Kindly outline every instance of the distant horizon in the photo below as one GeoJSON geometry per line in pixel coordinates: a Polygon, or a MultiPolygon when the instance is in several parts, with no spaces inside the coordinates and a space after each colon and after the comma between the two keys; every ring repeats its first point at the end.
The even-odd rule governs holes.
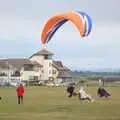
{"type": "Polygon", "coordinates": [[[87,72],[85,71],[96,72],[120,72],[120,68],[95,68],[93,69],[71,69],[72,71],[76,71],[81,72],[79,71],[87,72]]]}
{"type": "MultiPolygon", "coordinates": [[[[120,71],[120,67],[112,68],[113,67],[109,68],[111,67],[106,68],[102,67],[103,68],[86,68],[88,67],[84,68],[79,68],[81,67],[77,68],[77,69],[71,66],[66,65],[63,60],[57,59],[58,58],[54,59],[54,60],[58,61],[56,60],[64,62],[63,63],[63,65],[67,67],[73,71],[86,71],[99,72],[119,72],[120,71]]],[[[21,56],[17,57],[16,56],[10,57],[11,56],[7,57],[0,57],[0,60],[5,59],[29,59],[30,56],[26,57],[27,56],[21,57],[23,56],[19,57],[21,56]]],[[[33,54],[34,54],[34,53],[33,52],[33,54]]],[[[75,62],[75,61],[74,60],[74,62],[75,62]]]]}

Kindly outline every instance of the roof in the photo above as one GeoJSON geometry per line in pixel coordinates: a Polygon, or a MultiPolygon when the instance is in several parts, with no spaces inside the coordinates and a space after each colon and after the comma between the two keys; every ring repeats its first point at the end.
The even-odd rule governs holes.
{"type": "Polygon", "coordinates": [[[71,78],[70,71],[70,69],[69,69],[61,63],[63,62],[61,61],[53,61],[53,67],[55,67],[59,72],[58,76],[56,77],[61,78],[71,78]]]}
{"type": "Polygon", "coordinates": [[[42,65],[38,64],[40,63],[30,61],[29,59],[4,59],[0,60],[0,66],[4,66],[5,68],[9,66],[7,65],[9,65],[13,66],[19,70],[19,68],[20,70],[22,66],[26,64],[38,65],[38,66],[42,67],[42,65]]]}
{"type": "Polygon", "coordinates": [[[39,55],[37,56],[42,55],[52,55],[54,54],[45,48],[42,48],[42,49],[32,55],[30,58],[36,55],[39,55]]]}
{"type": "Polygon", "coordinates": [[[71,77],[70,72],[66,71],[59,71],[59,73],[57,77],[60,78],[72,78],[72,75],[71,77]]]}
{"type": "Polygon", "coordinates": [[[36,65],[40,67],[43,67],[43,65],[42,65],[36,61],[31,61],[30,60],[31,64],[36,65]]]}
{"type": "Polygon", "coordinates": [[[56,69],[60,71],[60,70],[69,71],[71,70],[65,66],[63,66],[62,61],[53,61],[53,65],[56,69]]]}
{"type": "Polygon", "coordinates": [[[7,68],[8,66],[7,62],[6,62],[2,60],[0,60],[0,67],[3,68],[7,68]]]}

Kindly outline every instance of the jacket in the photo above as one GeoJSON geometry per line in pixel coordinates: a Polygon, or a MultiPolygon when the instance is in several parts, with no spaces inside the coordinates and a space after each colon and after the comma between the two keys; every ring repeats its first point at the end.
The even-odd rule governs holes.
{"type": "Polygon", "coordinates": [[[17,96],[23,96],[24,94],[24,87],[23,86],[19,86],[16,91],[17,91],[17,96]]]}

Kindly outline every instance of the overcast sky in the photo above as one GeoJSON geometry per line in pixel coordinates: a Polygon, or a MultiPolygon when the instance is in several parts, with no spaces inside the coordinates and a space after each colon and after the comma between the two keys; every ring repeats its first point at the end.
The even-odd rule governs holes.
{"type": "Polygon", "coordinates": [[[0,58],[13,58],[18,57],[16,58],[29,57],[34,53],[41,49],[40,35],[44,25],[48,18],[55,14],[69,11],[73,10],[84,11],[89,14],[92,18],[93,24],[93,29],[91,34],[87,37],[81,39],[78,31],[74,25],[70,21],[62,26],[53,37],[51,41],[48,43],[47,48],[55,54],[54,57],[57,60],[62,60],[65,65],[73,69],[87,69],[110,68],[120,68],[120,53],[119,55],[120,49],[120,12],[119,14],[120,8],[120,1],[118,0],[60,0],[5,0],[0,0],[0,58]]]}

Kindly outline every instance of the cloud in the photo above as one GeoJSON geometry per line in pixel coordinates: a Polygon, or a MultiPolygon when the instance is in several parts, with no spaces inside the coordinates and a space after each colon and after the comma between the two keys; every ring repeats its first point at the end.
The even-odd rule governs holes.
{"type": "Polygon", "coordinates": [[[111,67],[115,68],[116,67],[120,67],[118,63],[119,63],[120,57],[119,53],[120,49],[120,40],[119,42],[120,36],[119,32],[120,30],[120,24],[116,23],[112,24],[114,23],[106,22],[108,23],[103,22],[105,23],[96,23],[94,26],[92,34],[88,37],[81,39],[83,38],[80,38],[79,32],[71,25],[69,23],[59,30],[54,37],[53,37],[48,46],[52,51],[55,51],[55,58],[64,60],[65,63],[72,68],[94,68],[111,67]],[[80,66],[77,65],[80,64],[80,66]],[[116,61],[117,58],[117,63],[116,61]]]}
{"type": "Polygon", "coordinates": [[[119,64],[120,57],[119,53],[120,49],[120,33],[119,35],[120,27],[120,16],[118,15],[120,0],[113,1],[107,0],[106,1],[102,0],[98,1],[92,0],[77,0],[75,1],[71,0],[67,1],[63,0],[51,1],[45,0],[41,2],[40,0],[22,0],[18,1],[14,0],[5,0],[1,2],[0,7],[0,56],[11,57],[24,57],[30,56],[35,52],[36,52],[41,48],[40,37],[41,32],[44,25],[48,18],[55,14],[66,11],[75,10],[81,10],[85,11],[92,17],[93,23],[93,31],[89,36],[85,38],[81,38],[77,29],[71,22],[69,22],[59,29],[53,37],[47,46],[49,50],[50,50],[55,54],[54,58],[63,60],[65,63],[73,68],[84,68],[89,67],[87,68],[104,67],[120,67],[119,64]]]}
{"type": "Polygon", "coordinates": [[[14,16],[10,16],[2,15],[4,16],[0,16],[0,37],[11,39],[15,39],[15,38],[23,36],[23,37],[34,38],[39,34],[40,36],[40,28],[41,26],[40,21],[34,20],[36,21],[31,20],[27,20],[22,17],[14,16]]]}
{"type": "Polygon", "coordinates": [[[110,57],[109,60],[104,58],[86,58],[88,59],[84,58],[70,58],[72,59],[68,58],[69,59],[65,58],[67,59],[63,59],[63,63],[67,66],[74,70],[89,70],[104,69],[118,69],[119,68],[118,63],[119,65],[119,61],[117,58],[116,61],[113,62],[113,61],[110,57]]]}
{"type": "Polygon", "coordinates": [[[116,21],[120,22],[120,17],[118,14],[120,1],[118,0],[102,0],[98,1],[92,0],[74,0],[76,1],[71,0],[67,1],[63,0],[54,0],[50,1],[46,0],[42,1],[38,0],[22,0],[18,1],[14,0],[5,0],[1,2],[0,7],[0,14],[5,14],[13,16],[21,16],[25,18],[26,19],[32,19],[30,20],[37,19],[42,19],[43,21],[49,17],[53,14],[60,12],[74,10],[81,10],[85,11],[90,14],[95,21],[112,21],[110,22],[116,21]]]}

